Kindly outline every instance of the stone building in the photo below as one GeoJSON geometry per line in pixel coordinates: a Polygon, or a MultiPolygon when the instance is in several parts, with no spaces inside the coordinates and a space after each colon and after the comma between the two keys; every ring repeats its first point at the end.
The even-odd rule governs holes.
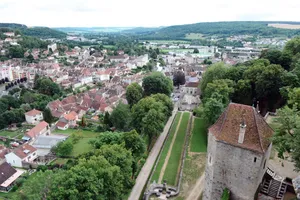
{"type": "Polygon", "coordinates": [[[203,196],[203,200],[220,200],[224,189],[227,188],[230,190],[230,200],[253,200],[256,193],[260,185],[266,169],[266,162],[268,162],[272,145],[268,138],[272,137],[273,131],[258,112],[253,107],[245,105],[230,103],[227,108],[214,125],[209,128],[207,162],[205,173],[205,187],[203,196]]]}

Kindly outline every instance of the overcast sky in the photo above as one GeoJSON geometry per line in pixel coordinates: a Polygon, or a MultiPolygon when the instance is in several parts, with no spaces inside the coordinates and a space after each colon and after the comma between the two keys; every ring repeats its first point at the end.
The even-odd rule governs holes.
{"type": "Polygon", "coordinates": [[[163,26],[201,22],[222,21],[243,21],[247,20],[264,21],[268,20],[273,21],[300,21],[300,0],[251,0],[247,1],[243,0],[53,0],[52,0],[0,0],[0,22],[21,23],[30,26],[69,27],[84,27],[107,26],[114,27],[145,26],[163,26]]]}

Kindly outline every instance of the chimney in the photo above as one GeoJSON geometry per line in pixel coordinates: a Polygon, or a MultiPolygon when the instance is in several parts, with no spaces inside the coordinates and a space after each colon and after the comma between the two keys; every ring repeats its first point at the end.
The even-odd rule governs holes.
{"type": "Polygon", "coordinates": [[[239,134],[238,143],[242,144],[243,143],[246,129],[246,125],[244,119],[243,120],[241,124],[240,123],[240,127],[239,134]]]}

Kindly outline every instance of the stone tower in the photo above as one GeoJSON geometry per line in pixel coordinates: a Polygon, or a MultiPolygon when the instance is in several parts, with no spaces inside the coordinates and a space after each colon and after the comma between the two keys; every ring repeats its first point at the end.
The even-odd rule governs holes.
{"type": "Polygon", "coordinates": [[[230,200],[253,200],[256,192],[262,180],[266,167],[266,163],[269,158],[272,145],[268,138],[272,137],[273,131],[258,112],[253,107],[245,105],[230,103],[224,112],[219,118],[216,123],[209,128],[207,156],[207,161],[205,173],[205,187],[203,196],[203,200],[220,200],[224,189],[227,188],[231,191],[230,200]]]}

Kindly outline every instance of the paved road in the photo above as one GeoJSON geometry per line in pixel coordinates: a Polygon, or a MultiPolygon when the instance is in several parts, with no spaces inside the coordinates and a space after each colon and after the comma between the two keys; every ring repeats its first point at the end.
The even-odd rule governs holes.
{"type": "Polygon", "coordinates": [[[172,115],[169,119],[163,131],[160,135],[150,153],[145,163],[138,176],[136,180],[136,182],[132,190],[128,199],[129,200],[138,200],[142,193],[145,185],[146,185],[149,176],[150,176],[152,168],[154,165],[157,158],[162,147],[168,132],[172,124],[172,122],[176,114],[178,108],[177,107],[177,103],[176,105],[175,103],[174,108],[172,115]]]}

